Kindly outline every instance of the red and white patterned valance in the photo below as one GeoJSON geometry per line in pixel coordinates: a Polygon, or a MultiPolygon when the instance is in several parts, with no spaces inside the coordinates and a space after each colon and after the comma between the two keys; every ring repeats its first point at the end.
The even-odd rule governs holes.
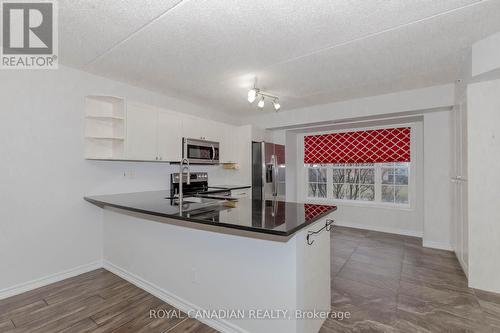
{"type": "Polygon", "coordinates": [[[309,164],[352,163],[374,163],[397,162],[410,162],[410,127],[396,128],[327,134],[321,135],[305,136],[304,141],[304,163],[309,164]]]}

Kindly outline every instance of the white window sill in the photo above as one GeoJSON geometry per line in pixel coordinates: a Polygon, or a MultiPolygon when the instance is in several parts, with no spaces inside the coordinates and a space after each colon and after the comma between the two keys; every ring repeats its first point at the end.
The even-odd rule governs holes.
{"type": "Polygon", "coordinates": [[[402,204],[398,205],[389,203],[385,203],[364,201],[338,200],[322,199],[316,198],[306,198],[305,201],[306,203],[319,204],[331,204],[339,206],[347,206],[367,208],[389,209],[393,210],[412,211],[414,210],[410,204],[402,204]]]}

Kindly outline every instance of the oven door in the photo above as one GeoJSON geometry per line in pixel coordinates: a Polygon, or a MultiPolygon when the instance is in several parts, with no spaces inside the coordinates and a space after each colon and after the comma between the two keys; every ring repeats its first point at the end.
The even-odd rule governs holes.
{"type": "Polygon", "coordinates": [[[197,164],[219,164],[219,143],[215,142],[200,140],[185,138],[183,140],[183,158],[187,158],[190,163],[197,164]]]}

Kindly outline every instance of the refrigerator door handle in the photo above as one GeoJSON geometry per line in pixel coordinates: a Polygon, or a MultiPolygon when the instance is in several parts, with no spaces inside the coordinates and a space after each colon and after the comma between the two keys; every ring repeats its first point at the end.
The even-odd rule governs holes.
{"type": "Polygon", "coordinates": [[[278,193],[278,174],[277,159],[275,155],[272,155],[273,169],[273,196],[275,196],[276,197],[278,193]]]}

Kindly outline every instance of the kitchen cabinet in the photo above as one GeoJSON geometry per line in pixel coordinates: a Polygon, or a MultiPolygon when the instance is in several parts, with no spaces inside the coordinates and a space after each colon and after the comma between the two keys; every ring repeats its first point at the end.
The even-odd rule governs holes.
{"type": "Polygon", "coordinates": [[[158,109],[144,105],[129,103],[126,111],[127,115],[126,128],[126,158],[134,160],[158,160],[158,109]]]}
{"type": "Polygon", "coordinates": [[[182,120],[178,113],[164,110],[160,110],[158,114],[158,139],[157,143],[158,147],[158,156],[161,161],[180,161],[182,157],[182,120]]]}
{"type": "Polygon", "coordinates": [[[227,124],[225,130],[221,144],[221,163],[229,163],[244,164],[246,163],[251,164],[251,141],[252,141],[251,134],[251,125],[239,126],[235,126],[227,124]]]}
{"type": "Polygon", "coordinates": [[[127,108],[127,133],[126,137],[127,149],[127,158],[134,160],[159,161],[179,161],[181,158],[181,136],[182,120],[177,113],[150,106],[135,104],[129,104],[127,108]]]}
{"type": "Polygon", "coordinates": [[[127,101],[122,98],[106,96],[86,96],[85,158],[91,159],[178,162],[182,157],[182,137],[220,142],[220,163],[245,164],[250,156],[251,126],[236,126],[232,125],[140,103],[127,101]]]}
{"type": "Polygon", "coordinates": [[[221,124],[221,130],[222,136],[220,142],[220,163],[236,163],[237,161],[235,150],[236,150],[238,134],[235,127],[228,124],[221,124]]]}
{"type": "Polygon", "coordinates": [[[220,141],[222,137],[221,133],[220,128],[221,123],[216,122],[211,120],[192,116],[183,115],[182,124],[182,136],[188,138],[200,139],[204,140],[213,141],[220,141]]]}

